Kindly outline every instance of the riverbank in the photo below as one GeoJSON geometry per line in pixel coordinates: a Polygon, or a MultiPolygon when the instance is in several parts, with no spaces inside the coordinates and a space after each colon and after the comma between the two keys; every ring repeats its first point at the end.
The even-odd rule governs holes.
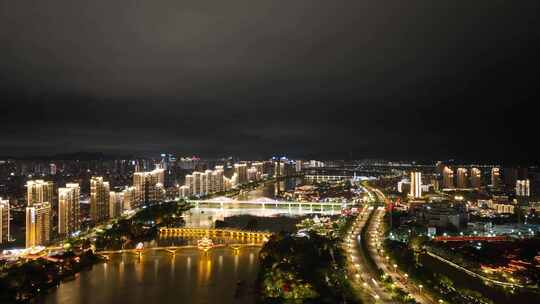
{"type": "Polygon", "coordinates": [[[94,237],[87,237],[71,238],[64,241],[63,248],[57,255],[47,255],[30,259],[21,260],[13,264],[1,265],[0,280],[0,303],[7,303],[26,302],[42,293],[58,286],[60,282],[72,278],[82,270],[105,260],[94,253],[94,250],[111,250],[134,246],[139,242],[154,239],[157,235],[159,227],[164,226],[176,227],[183,225],[182,214],[191,208],[191,205],[183,201],[173,202],[165,202],[143,208],[132,217],[114,220],[106,229],[96,229],[94,237]]]}
{"type": "Polygon", "coordinates": [[[27,302],[39,295],[48,292],[50,289],[55,288],[63,281],[70,280],[81,271],[103,261],[103,259],[94,254],[91,250],[85,250],[77,253],[70,251],[59,255],[29,260],[7,266],[3,269],[0,275],[0,303],[18,303],[27,302]]]}
{"type": "MultiPolygon", "coordinates": [[[[261,250],[259,258],[260,267],[257,285],[259,295],[258,299],[260,303],[358,303],[350,285],[347,274],[345,253],[341,247],[342,237],[335,237],[319,235],[314,231],[307,231],[301,236],[289,233],[280,233],[273,235],[261,250]]],[[[347,231],[346,227],[351,224],[349,220],[338,219],[339,224],[335,232],[347,231]]]]}

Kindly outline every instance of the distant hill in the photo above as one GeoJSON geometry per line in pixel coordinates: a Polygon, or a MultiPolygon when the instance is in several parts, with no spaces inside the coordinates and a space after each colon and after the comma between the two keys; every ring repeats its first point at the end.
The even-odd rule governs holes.
{"type": "Polygon", "coordinates": [[[45,156],[46,155],[38,156],[24,156],[20,157],[6,156],[0,156],[0,159],[5,159],[28,160],[80,160],[84,161],[95,160],[104,160],[127,159],[132,159],[137,157],[130,155],[125,155],[107,154],[100,152],[77,152],[73,153],[67,153],[57,154],[45,156]]]}

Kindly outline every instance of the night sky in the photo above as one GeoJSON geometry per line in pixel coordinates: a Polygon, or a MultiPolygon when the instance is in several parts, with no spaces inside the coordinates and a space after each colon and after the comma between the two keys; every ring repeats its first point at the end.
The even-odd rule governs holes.
{"type": "Polygon", "coordinates": [[[113,1],[107,0],[80,1],[66,0],[44,1],[0,0],[0,155],[37,155],[85,151],[147,155],[152,153],[169,152],[210,157],[234,155],[247,158],[263,158],[277,154],[299,157],[335,158],[446,159],[533,161],[537,159],[538,123],[540,49],[534,44],[540,41],[539,1],[464,1],[446,0],[406,1],[360,0],[355,1],[277,0],[214,1],[196,0],[113,1]]]}

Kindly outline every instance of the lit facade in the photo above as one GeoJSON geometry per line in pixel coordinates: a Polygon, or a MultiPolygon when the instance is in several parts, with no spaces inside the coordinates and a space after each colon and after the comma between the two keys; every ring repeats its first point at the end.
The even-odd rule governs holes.
{"type": "Polygon", "coordinates": [[[122,192],[117,192],[111,191],[109,196],[109,218],[112,219],[119,217],[120,217],[123,211],[123,206],[124,196],[123,198],[124,193],[122,192]]]}
{"type": "Polygon", "coordinates": [[[238,164],[234,164],[234,172],[237,174],[238,178],[238,184],[242,184],[247,182],[248,181],[247,174],[247,164],[243,163],[236,163],[238,164]]]}
{"type": "Polygon", "coordinates": [[[50,241],[50,236],[51,204],[47,203],[38,203],[26,208],[26,248],[34,247],[41,245],[45,245],[50,241]]]}
{"type": "Polygon", "coordinates": [[[491,171],[491,183],[492,187],[497,188],[501,187],[502,185],[501,177],[500,172],[500,168],[496,167],[493,167],[491,171]]]}
{"type": "Polygon", "coordinates": [[[134,210],[140,207],[139,201],[137,199],[137,192],[135,188],[136,187],[128,187],[122,191],[122,200],[123,198],[122,205],[123,211],[127,211],[134,210]]]}
{"type": "Polygon", "coordinates": [[[463,189],[468,187],[468,170],[465,168],[458,168],[457,171],[457,188],[463,189]]]}
{"type": "Polygon", "coordinates": [[[422,179],[421,172],[411,172],[411,183],[410,196],[413,198],[421,198],[422,196],[422,179]]]}
{"type": "Polygon", "coordinates": [[[0,244],[6,243],[9,241],[10,237],[10,205],[8,200],[5,200],[0,197],[0,244]]]}
{"type": "Polygon", "coordinates": [[[32,180],[27,182],[26,186],[27,186],[27,206],[33,206],[34,204],[47,202],[51,204],[53,203],[53,183],[48,181],[40,180],[32,180]]]}
{"type": "Polygon", "coordinates": [[[80,229],[80,189],[79,184],[75,183],[68,183],[65,188],[58,188],[58,231],[59,235],[64,236],[68,236],[80,229]]]}
{"type": "Polygon", "coordinates": [[[135,172],[133,176],[133,184],[137,192],[137,197],[140,202],[154,202],[160,200],[162,197],[162,189],[164,189],[164,169],[160,168],[153,169],[155,170],[144,172],[135,172]]]}
{"type": "Polygon", "coordinates": [[[530,195],[530,180],[528,179],[524,180],[517,180],[516,183],[516,195],[518,196],[525,197],[529,197],[530,195]]]}
{"type": "Polygon", "coordinates": [[[442,174],[443,176],[443,188],[450,189],[451,189],[455,188],[454,183],[454,171],[448,167],[444,167],[442,174]]]}
{"type": "Polygon", "coordinates": [[[95,223],[99,223],[105,221],[109,218],[109,210],[110,188],[109,183],[103,180],[103,177],[92,177],[90,181],[90,214],[91,218],[95,223]]]}

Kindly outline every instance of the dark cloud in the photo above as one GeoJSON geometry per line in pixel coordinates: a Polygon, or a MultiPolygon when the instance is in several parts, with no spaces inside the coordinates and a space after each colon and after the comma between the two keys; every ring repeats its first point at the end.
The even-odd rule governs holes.
{"type": "Polygon", "coordinates": [[[0,154],[32,154],[92,150],[149,153],[168,151],[213,156],[235,154],[247,157],[264,157],[277,153],[322,157],[461,158],[534,160],[531,150],[535,135],[535,115],[532,109],[538,97],[537,79],[539,64],[537,43],[540,37],[537,1],[346,1],[184,1],[176,0],[140,1],[92,1],[85,3],[70,1],[0,1],[0,154]]]}

